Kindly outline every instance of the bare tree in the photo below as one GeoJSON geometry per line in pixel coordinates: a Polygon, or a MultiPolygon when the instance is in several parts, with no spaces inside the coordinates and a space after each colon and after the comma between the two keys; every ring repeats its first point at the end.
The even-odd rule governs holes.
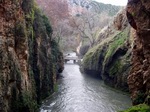
{"type": "Polygon", "coordinates": [[[46,1],[41,0],[37,0],[37,2],[42,9],[50,19],[52,26],[54,29],[57,25],[57,22],[67,18],[68,16],[69,18],[69,13],[68,4],[67,0],[44,0],[46,1]]]}
{"type": "Polygon", "coordinates": [[[89,13],[85,13],[79,16],[77,16],[73,18],[73,22],[72,22],[74,26],[76,31],[78,31],[75,33],[79,33],[82,38],[88,38],[91,46],[93,46],[94,42],[95,44],[96,36],[97,32],[100,30],[99,21],[99,16],[97,14],[93,14],[88,12],[89,13]]]}
{"type": "Polygon", "coordinates": [[[83,39],[85,38],[89,38],[88,39],[90,43],[90,46],[93,46],[96,41],[96,36],[97,38],[98,34],[103,27],[108,24],[111,18],[107,13],[104,13],[98,14],[94,12],[88,11],[85,12],[79,15],[75,16],[71,19],[71,26],[75,28],[76,33],[80,35],[83,39]]]}
{"type": "Polygon", "coordinates": [[[72,27],[69,26],[69,21],[66,19],[62,21],[58,21],[57,24],[56,28],[54,30],[53,35],[53,39],[54,37],[57,41],[59,43],[63,38],[64,37],[70,36],[72,32],[72,27]]]}

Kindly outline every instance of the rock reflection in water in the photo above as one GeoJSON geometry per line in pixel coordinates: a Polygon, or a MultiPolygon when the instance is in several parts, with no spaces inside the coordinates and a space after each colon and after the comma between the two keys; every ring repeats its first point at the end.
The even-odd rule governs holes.
{"type": "Polygon", "coordinates": [[[65,69],[63,73],[62,74],[63,76],[64,77],[58,80],[58,87],[59,89],[57,93],[53,94],[50,98],[45,101],[41,107],[41,112],[118,112],[116,111],[127,109],[130,105],[131,107],[131,102],[129,96],[122,93],[122,92],[114,90],[115,89],[110,88],[103,84],[103,81],[99,80],[101,79],[96,79],[89,76],[81,73],[79,70],[79,66],[70,62],[69,62],[65,65],[65,69]]]}

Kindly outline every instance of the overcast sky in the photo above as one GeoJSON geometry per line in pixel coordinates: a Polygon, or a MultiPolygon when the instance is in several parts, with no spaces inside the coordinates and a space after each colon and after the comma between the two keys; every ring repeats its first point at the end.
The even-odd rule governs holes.
{"type": "Polygon", "coordinates": [[[107,4],[119,5],[124,6],[127,4],[127,0],[94,0],[100,2],[107,4]]]}

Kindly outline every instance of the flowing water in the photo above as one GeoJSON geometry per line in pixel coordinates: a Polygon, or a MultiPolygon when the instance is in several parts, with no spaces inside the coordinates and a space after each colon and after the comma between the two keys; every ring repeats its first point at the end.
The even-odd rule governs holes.
{"type": "Polygon", "coordinates": [[[99,79],[93,78],[85,74],[82,74],[79,69],[79,66],[75,64],[71,63],[67,63],[66,65],[65,63],[65,69],[62,74],[63,77],[62,78],[58,80],[58,92],[54,93],[51,97],[44,101],[41,107],[40,112],[117,112],[117,111],[126,109],[131,106],[131,102],[129,96],[121,92],[111,88],[107,86],[99,79]]]}

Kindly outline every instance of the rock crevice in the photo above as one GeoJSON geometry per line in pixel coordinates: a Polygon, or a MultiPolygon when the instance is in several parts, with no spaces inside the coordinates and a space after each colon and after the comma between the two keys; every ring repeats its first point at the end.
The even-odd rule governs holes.
{"type": "Polygon", "coordinates": [[[56,77],[58,72],[62,72],[63,68],[63,56],[56,42],[51,38],[52,30],[48,20],[46,16],[42,14],[36,5],[32,0],[0,0],[0,112],[31,112],[38,110],[38,104],[40,104],[41,100],[45,98],[50,95],[54,91],[54,87],[56,83],[56,77]]]}
{"type": "Polygon", "coordinates": [[[128,88],[127,79],[131,64],[130,65],[132,42],[131,34],[132,30],[127,21],[126,12],[125,8],[116,15],[113,21],[114,22],[111,22],[109,26],[105,27],[100,33],[96,45],[87,52],[83,59],[83,64],[82,66],[83,70],[89,74],[93,75],[93,73],[103,79],[105,83],[113,87],[120,89],[124,91],[128,91],[128,88]],[[91,73],[89,71],[96,71],[91,73]]]}
{"type": "Polygon", "coordinates": [[[129,89],[130,89],[132,97],[131,95],[131,97],[134,105],[137,104],[141,103],[146,102],[149,104],[150,104],[150,65],[150,26],[150,1],[142,0],[129,0],[127,6],[127,16],[130,24],[136,31],[135,35],[134,36],[134,44],[132,54],[132,66],[130,74],[128,78],[129,89]]]}

